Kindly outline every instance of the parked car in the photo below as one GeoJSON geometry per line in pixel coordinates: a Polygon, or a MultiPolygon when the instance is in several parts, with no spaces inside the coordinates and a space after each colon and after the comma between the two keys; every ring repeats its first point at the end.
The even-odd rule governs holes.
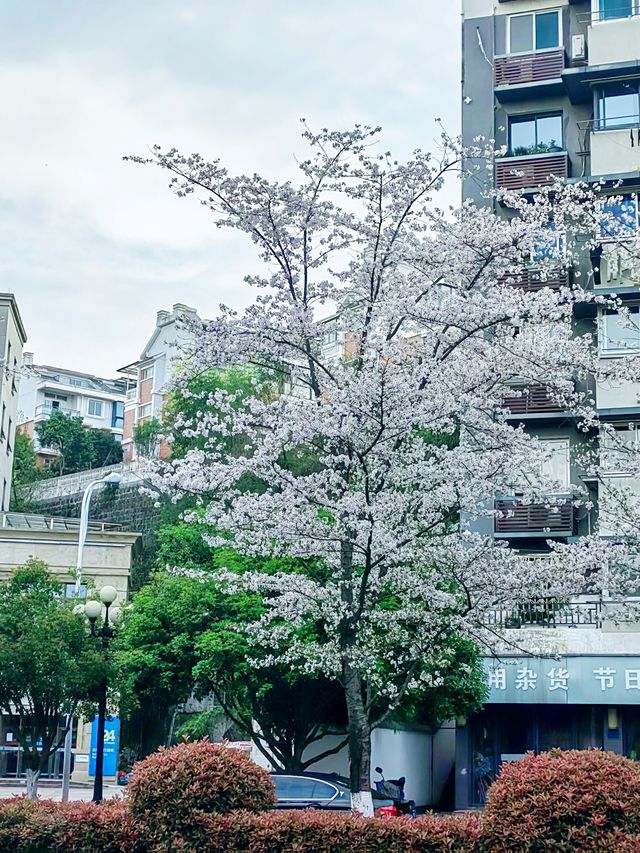
{"type": "MultiPolygon", "coordinates": [[[[270,775],[275,785],[277,801],[275,809],[302,809],[306,808],[349,812],[351,808],[351,794],[349,780],[336,774],[314,773],[304,772],[297,774],[282,772],[275,772],[270,775]]],[[[374,802],[374,811],[382,816],[395,816],[401,813],[395,809],[393,800],[380,797],[377,791],[372,791],[374,802]]]]}

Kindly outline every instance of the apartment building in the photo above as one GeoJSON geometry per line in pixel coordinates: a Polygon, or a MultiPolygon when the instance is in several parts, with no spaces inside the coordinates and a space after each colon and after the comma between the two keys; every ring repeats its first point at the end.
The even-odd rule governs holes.
{"type": "MultiPolygon", "coordinates": [[[[496,160],[494,170],[471,170],[463,185],[463,195],[479,204],[492,204],[485,191],[497,187],[533,193],[553,176],[596,183],[604,194],[622,196],[611,209],[626,225],[614,240],[606,238],[574,268],[558,266],[556,273],[542,282],[534,264],[516,285],[529,290],[563,285],[579,273],[581,285],[603,294],[617,293],[630,307],[632,323],[621,324],[616,312],[593,305],[575,309],[576,331],[597,332],[601,359],[623,358],[640,352],[640,325],[633,322],[640,309],[640,282],[629,267],[624,249],[640,239],[640,0],[463,0],[463,70],[462,121],[464,142],[470,146],[478,136],[493,140],[507,152],[496,160]]],[[[613,602],[590,599],[578,591],[568,603],[540,599],[494,615],[496,627],[511,633],[512,646],[554,648],[554,657],[531,657],[511,651],[485,662],[490,697],[482,713],[459,723],[456,739],[456,807],[482,806],[487,788],[503,764],[532,749],[600,747],[640,759],[640,625],[619,624],[612,617],[613,602]]],[[[563,543],[593,531],[610,537],[618,534],[615,513],[607,510],[605,488],[586,477],[574,459],[585,437],[572,418],[543,387],[519,387],[506,404],[514,420],[550,444],[552,475],[568,493],[579,487],[588,503],[578,509],[570,501],[559,506],[518,504],[517,494],[496,496],[497,515],[483,522],[485,531],[521,550],[523,559],[543,559],[549,538],[563,543]]],[[[640,387],[620,382],[594,388],[599,417],[636,442],[640,423],[640,387]]],[[[618,459],[609,475],[640,491],[640,485],[630,481],[618,459]]],[[[495,203],[497,216],[510,214],[495,203]]]]}
{"type": "Polygon", "coordinates": [[[2,355],[2,373],[0,379],[0,488],[1,510],[8,510],[10,501],[15,435],[19,406],[18,401],[20,370],[22,359],[22,350],[27,339],[14,294],[0,293],[0,351],[2,355]]]}
{"type": "MultiPolygon", "coordinates": [[[[124,407],[123,457],[127,462],[136,459],[137,454],[133,439],[135,426],[153,419],[162,420],[162,413],[165,397],[165,387],[170,378],[174,365],[187,355],[193,339],[192,331],[184,325],[185,321],[200,320],[195,309],[181,303],[175,303],[171,311],[163,310],[157,312],[155,329],[138,359],[119,370],[129,384],[124,407]]],[[[169,454],[169,447],[161,442],[156,450],[161,457],[169,454]]]]}
{"type": "Polygon", "coordinates": [[[18,397],[18,427],[32,438],[42,467],[49,467],[57,452],[53,449],[41,447],[37,441],[36,425],[58,411],[68,415],[81,418],[85,427],[109,431],[118,442],[122,440],[124,421],[124,406],[128,382],[126,378],[106,379],[66,368],[35,364],[33,354],[25,351],[22,361],[21,379],[18,397]]]}

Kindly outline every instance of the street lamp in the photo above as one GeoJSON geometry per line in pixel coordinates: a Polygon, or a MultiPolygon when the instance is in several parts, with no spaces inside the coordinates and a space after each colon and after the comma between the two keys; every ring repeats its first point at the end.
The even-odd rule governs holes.
{"type": "MultiPolygon", "coordinates": [[[[109,645],[115,634],[109,619],[109,609],[117,597],[117,590],[112,586],[103,586],[100,591],[100,601],[91,600],[84,605],[84,613],[90,623],[90,633],[92,637],[100,638],[106,665],[106,657],[109,645]],[[105,613],[101,626],[96,628],[96,623],[102,612],[104,606],[105,613]]],[[[103,797],[103,770],[104,748],[104,735],[106,719],[107,693],[107,678],[105,665],[105,671],[100,685],[98,705],[98,722],[96,748],[96,758],[93,797],[93,802],[100,803],[103,797]]]]}
{"type": "MultiPolygon", "coordinates": [[[[74,593],[76,597],[80,597],[82,582],[83,551],[88,530],[89,509],[92,493],[99,485],[118,485],[121,481],[121,475],[113,470],[101,479],[90,482],[84,492],[81,505],[75,587],[74,593]]],[[[69,794],[71,767],[72,741],[72,717],[68,716],[66,720],[67,732],[65,737],[64,746],[62,789],[61,798],[64,803],[69,800],[69,794]]]]}

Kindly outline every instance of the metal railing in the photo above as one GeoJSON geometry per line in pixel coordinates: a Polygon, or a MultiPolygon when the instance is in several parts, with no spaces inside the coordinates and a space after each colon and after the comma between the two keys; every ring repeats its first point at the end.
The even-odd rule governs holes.
{"type": "MultiPolygon", "coordinates": [[[[640,128],[640,114],[628,114],[630,115],[617,116],[609,118],[605,117],[601,117],[581,121],[576,122],[579,132],[622,130],[628,130],[632,131],[640,128]]],[[[637,140],[633,138],[634,146],[637,140]]]]}
{"type": "Polygon", "coordinates": [[[500,629],[530,627],[602,627],[603,609],[601,598],[584,601],[571,601],[554,598],[537,598],[520,602],[510,607],[497,608],[487,612],[483,621],[486,626],[500,629]]]}
{"type": "MultiPolygon", "coordinates": [[[[79,531],[80,519],[11,512],[2,512],[0,516],[0,528],[5,529],[36,530],[63,531],[79,531]]],[[[123,529],[123,525],[115,523],[91,520],[88,527],[89,532],[100,532],[119,531],[123,529]]]]}
{"type": "Polygon", "coordinates": [[[56,412],[60,412],[66,415],[76,417],[82,417],[80,410],[62,406],[54,406],[46,403],[36,406],[35,411],[35,416],[49,416],[56,412]]]}
{"type": "Polygon", "coordinates": [[[577,16],[577,22],[584,24],[596,24],[609,21],[630,19],[640,15],[640,3],[636,0],[632,0],[630,9],[629,4],[620,3],[609,8],[594,10],[596,11],[582,13],[577,16]]]}

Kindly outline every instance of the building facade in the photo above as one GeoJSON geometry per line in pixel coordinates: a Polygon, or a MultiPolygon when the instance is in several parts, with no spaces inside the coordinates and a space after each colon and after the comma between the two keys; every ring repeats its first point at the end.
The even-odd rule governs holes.
{"type": "Polygon", "coordinates": [[[15,298],[12,294],[4,293],[0,295],[0,352],[2,352],[2,374],[0,378],[0,490],[1,510],[8,510],[10,501],[15,437],[19,406],[18,400],[23,347],[27,339],[15,298]]]}
{"type": "Polygon", "coordinates": [[[57,412],[81,418],[85,427],[110,432],[117,441],[122,441],[124,422],[124,408],[127,389],[127,379],[123,377],[111,380],[65,368],[34,364],[32,353],[24,353],[18,398],[18,427],[32,438],[41,465],[47,468],[58,453],[53,449],[39,446],[35,426],[57,412]]]}
{"type": "MultiPolygon", "coordinates": [[[[630,309],[630,323],[613,311],[589,303],[575,310],[576,332],[597,335],[600,359],[619,359],[640,353],[640,282],[627,263],[629,244],[637,248],[640,235],[640,3],[636,0],[463,0],[463,67],[462,122],[464,143],[470,147],[479,136],[492,141],[504,152],[490,170],[469,159],[462,193],[480,205],[493,204],[498,216],[511,215],[486,194],[497,187],[532,194],[553,176],[596,183],[604,194],[618,196],[610,211],[625,222],[624,232],[603,240],[571,268],[561,266],[542,282],[534,263],[515,285],[529,290],[570,284],[572,275],[594,293],[618,294],[630,309]]],[[[530,658],[510,652],[485,661],[490,694],[485,710],[458,727],[456,741],[456,804],[458,808],[483,805],[487,788],[504,762],[520,757],[528,750],[598,746],[636,758],[640,756],[640,625],[618,624],[611,616],[612,602],[588,599],[578,591],[570,603],[539,599],[491,616],[517,648],[554,649],[549,657],[530,658]]],[[[611,537],[619,534],[615,511],[607,505],[607,482],[590,480],[575,459],[587,437],[544,387],[517,387],[506,403],[514,421],[548,443],[552,476],[569,495],[578,490],[586,497],[583,506],[518,503],[518,493],[496,496],[495,515],[484,520],[484,531],[520,550],[524,559],[544,558],[549,539],[568,542],[589,532],[611,537]]],[[[640,387],[619,382],[592,389],[600,419],[634,443],[640,422],[640,387]]],[[[622,460],[611,459],[610,480],[640,492],[640,485],[627,476],[622,460]]]]}
{"type": "MultiPolygon", "coordinates": [[[[199,320],[196,309],[177,302],[170,311],[162,310],[157,312],[155,329],[137,361],[123,367],[119,371],[129,383],[124,410],[123,456],[126,461],[136,460],[137,453],[133,438],[135,427],[153,419],[162,420],[162,413],[165,397],[165,387],[171,376],[174,362],[178,362],[188,353],[194,334],[184,325],[185,321],[199,320]]],[[[161,456],[168,455],[168,446],[163,443],[158,445],[157,451],[161,456]]]]}

